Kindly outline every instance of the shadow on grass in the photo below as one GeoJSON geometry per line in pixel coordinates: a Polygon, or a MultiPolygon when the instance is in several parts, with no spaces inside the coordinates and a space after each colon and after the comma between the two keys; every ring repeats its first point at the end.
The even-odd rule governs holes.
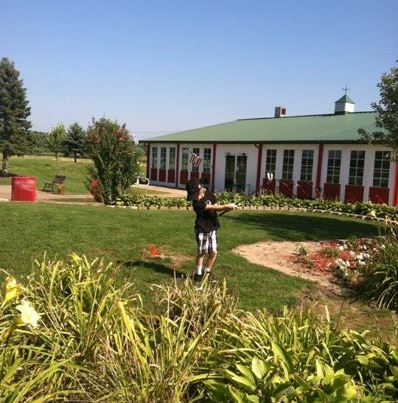
{"type": "Polygon", "coordinates": [[[284,239],[288,240],[299,239],[314,240],[344,238],[356,237],[373,236],[382,234],[386,231],[383,227],[375,223],[356,221],[345,217],[311,215],[310,214],[300,215],[292,213],[280,214],[266,214],[262,213],[254,213],[225,216],[224,220],[228,220],[234,222],[253,228],[264,230],[274,239],[284,239]],[[346,221],[347,225],[342,226],[341,220],[346,221]]]}
{"type": "Polygon", "coordinates": [[[186,278],[187,274],[183,272],[174,269],[158,261],[151,261],[137,260],[135,261],[131,261],[119,262],[122,266],[128,268],[145,269],[149,269],[155,272],[163,275],[167,275],[174,278],[186,278]]]}

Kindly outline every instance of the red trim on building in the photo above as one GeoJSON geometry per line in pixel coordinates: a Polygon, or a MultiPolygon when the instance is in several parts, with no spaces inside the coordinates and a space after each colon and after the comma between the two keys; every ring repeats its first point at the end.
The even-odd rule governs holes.
{"type": "Polygon", "coordinates": [[[389,188],[375,187],[370,187],[369,190],[369,200],[373,203],[381,204],[383,203],[388,204],[389,198],[389,188]]]}
{"type": "Polygon", "coordinates": [[[181,144],[177,143],[176,160],[176,173],[175,177],[176,177],[175,187],[178,188],[179,186],[179,173],[180,175],[179,168],[180,150],[180,145],[181,144]]]}
{"type": "Polygon", "coordinates": [[[317,167],[316,184],[316,188],[319,189],[320,187],[322,170],[323,158],[324,144],[319,144],[318,157],[317,167]]]}
{"type": "Polygon", "coordinates": [[[363,202],[364,189],[364,186],[356,185],[346,185],[345,188],[345,203],[363,202]]]}
{"type": "Polygon", "coordinates": [[[147,146],[147,162],[146,173],[146,177],[149,178],[150,174],[150,168],[149,170],[150,164],[150,155],[151,143],[148,143],[147,146]]]}
{"type": "Polygon", "coordinates": [[[206,172],[207,173],[202,173],[201,179],[201,183],[206,187],[210,187],[210,184],[211,174],[206,172]]]}
{"type": "Polygon", "coordinates": [[[280,181],[279,179],[279,194],[281,194],[287,197],[292,198],[293,196],[293,190],[294,182],[291,180],[285,180],[281,179],[280,181]]]}
{"type": "Polygon", "coordinates": [[[216,160],[216,156],[217,144],[213,144],[213,160],[211,176],[211,191],[215,192],[214,191],[214,182],[215,178],[216,160]]]}
{"type": "Polygon", "coordinates": [[[180,173],[180,184],[185,185],[187,183],[188,179],[188,171],[186,170],[181,170],[180,173]]]}
{"type": "Polygon", "coordinates": [[[158,180],[158,169],[156,168],[151,168],[150,173],[151,171],[150,175],[150,179],[156,181],[158,180]]]}
{"type": "Polygon", "coordinates": [[[166,182],[166,170],[164,169],[159,169],[158,173],[159,175],[158,181],[159,180],[161,182],[166,182]]]}
{"type": "Polygon", "coordinates": [[[275,194],[276,184],[276,180],[274,179],[270,181],[266,178],[263,178],[262,191],[263,194],[275,194]]]}
{"type": "Polygon", "coordinates": [[[167,182],[170,183],[174,183],[175,181],[175,170],[173,169],[169,169],[167,175],[167,182]]]}
{"type": "Polygon", "coordinates": [[[313,184],[312,182],[304,181],[298,181],[297,184],[297,197],[300,199],[311,199],[312,197],[312,192],[313,184]]]}
{"type": "Polygon", "coordinates": [[[258,148],[258,156],[257,167],[256,186],[256,195],[259,191],[260,187],[260,181],[261,171],[260,173],[261,168],[262,156],[263,148],[263,144],[259,144],[254,146],[258,148]]]}
{"type": "Polygon", "coordinates": [[[395,183],[394,188],[393,201],[393,205],[396,206],[398,205],[398,161],[396,161],[395,164],[395,183]]]}
{"type": "Polygon", "coordinates": [[[339,184],[329,183],[325,183],[324,185],[323,194],[323,198],[329,200],[340,200],[340,193],[341,185],[339,184]]]}

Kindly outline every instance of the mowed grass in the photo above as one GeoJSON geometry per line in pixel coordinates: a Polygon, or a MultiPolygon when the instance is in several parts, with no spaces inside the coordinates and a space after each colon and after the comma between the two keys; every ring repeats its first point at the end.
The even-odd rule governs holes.
{"type": "MultiPolygon", "coordinates": [[[[93,163],[88,159],[78,159],[76,164],[72,158],[59,157],[57,161],[55,157],[47,156],[25,156],[21,157],[13,156],[10,160],[10,166],[9,170],[10,174],[20,176],[36,176],[37,188],[39,190],[43,189],[44,182],[50,180],[56,175],[66,176],[65,189],[65,194],[85,194],[88,192],[87,187],[87,167],[93,163]]],[[[0,178],[0,185],[11,185],[11,178],[0,178]]],[[[146,167],[144,163],[140,163],[140,175],[145,176],[146,167]]],[[[146,193],[155,193],[148,190],[146,193]]],[[[0,162],[2,161],[0,157],[0,162]]]]}
{"type": "MultiPolygon", "coordinates": [[[[72,252],[86,255],[90,258],[101,257],[120,266],[116,282],[132,281],[142,296],[146,306],[150,307],[153,284],[164,284],[192,274],[194,266],[195,245],[193,229],[194,215],[193,211],[166,211],[115,209],[103,207],[17,203],[1,203],[0,208],[1,242],[0,267],[20,278],[30,273],[34,259],[42,259],[45,252],[49,258],[63,259],[72,252]],[[155,245],[163,256],[159,258],[149,258],[147,249],[151,243],[155,245]]],[[[215,267],[215,273],[219,282],[225,277],[230,290],[239,297],[242,307],[251,310],[266,308],[279,312],[284,305],[292,306],[296,303],[300,292],[311,285],[307,282],[248,262],[231,251],[235,246],[267,240],[283,240],[300,241],[372,236],[378,235],[380,230],[375,224],[338,217],[304,214],[246,211],[242,212],[235,211],[224,215],[221,220],[219,257],[215,267]]]]}
{"type": "MultiPolygon", "coordinates": [[[[76,163],[71,158],[60,158],[57,160],[53,157],[43,157],[31,156],[17,157],[15,156],[10,159],[10,166],[9,170],[10,174],[20,176],[32,176],[36,177],[37,187],[38,191],[42,189],[46,180],[51,180],[56,175],[61,175],[66,176],[65,189],[65,194],[85,194],[88,192],[86,187],[87,179],[87,168],[91,161],[86,159],[78,159],[76,163]]],[[[7,185],[11,184],[11,178],[0,178],[0,185],[7,185]]]]}

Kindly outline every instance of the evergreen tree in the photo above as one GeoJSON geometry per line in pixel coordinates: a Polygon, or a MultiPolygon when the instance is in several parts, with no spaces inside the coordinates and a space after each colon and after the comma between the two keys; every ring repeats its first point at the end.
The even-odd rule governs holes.
{"type": "Polygon", "coordinates": [[[380,90],[380,99],[379,103],[372,103],[372,107],[376,113],[376,126],[381,130],[371,133],[366,132],[364,129],[357,130],[364,140],[373,143],[381,143],[393,148],[393,159],[398,159],[398,68],[396,67],[391,69],[391,73],[386,73],[382,75],[381,80],[378,86],[380,90]]]}
{"type": "Polygon", "coordinates": [[[86,135],[85,131],[77,122],[71,125],[70,125],[66,133],[66,137],[64,141],[64,151],[66,155],[73,155],[75,163],[77,160],[77,154],[80,154],[82,157],[85,153],[86,135]]]}
{"type": "Polygon", "coordinates": [[[55,153],[56,161],[58,158],[58,153],[62,152],[63,150],[63,146],[66,135],[66,132],[63,124],[59,124],[53,128],[49,134],[47,139],[48,143],[48,148],[55,153]]]}
{"type": "Polygon", "coordinates": [[[30,139],[29,153],[35,155],[45,154],[49,154],[51,151],[48,146],[48,134],[44,132],[36,131],[31,131],[29,141],[30,139]]]}
{"type": "Polygon", "coordinates": [[[23,81],[19,79],[19,73],[15,68],[14,63],[7,58],[2,58],[0,62],[0,145],[3,158],[1,176],[8,176],[9,164],[9,160],[12,155],[23,155],[26,151],[29,145],[28,141],[31,124],[28,119],[30,112],[29,102],[26,98],[26,90],[23,86],[23,81]]]}

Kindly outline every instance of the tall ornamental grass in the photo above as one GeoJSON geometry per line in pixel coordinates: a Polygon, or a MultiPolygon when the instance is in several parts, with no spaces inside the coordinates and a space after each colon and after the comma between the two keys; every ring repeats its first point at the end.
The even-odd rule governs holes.
{"type": "Polygon", "coordinates": [[[398,309],[398,240],[394,237],[389,237],[379,241],[379,246],[372,252],[365,269],[365,278],[364,283],[365,293],[369,299],[374,300],[381,307],[397,311],[398,309]]]}
{"type": "Polygon", "coordinates": [[[9,276],[0,294],[0,402],[47,402],[62,401],[85,402],[227,402],[363,402],[394,401],[398,399],[398,350],[391,345],[370,340],[366,334],[338,330],[328,318],[315,317],[311,312],[293,312],[286,310],[279,316],[274,316],[265,311],[250,313],[240,310],[236,298],[228,292],[225,282],[221,284],[208,281],[193,284],[188,278],[184,283],[153,287],[156,309],[148,313],[131,283],[117,289],[114,285],[116,267],[101,260],[89,261],[86,257],[73,254],[67,261],[53,261],[46,258],[36,264],[24,286],[9,276]]]}

